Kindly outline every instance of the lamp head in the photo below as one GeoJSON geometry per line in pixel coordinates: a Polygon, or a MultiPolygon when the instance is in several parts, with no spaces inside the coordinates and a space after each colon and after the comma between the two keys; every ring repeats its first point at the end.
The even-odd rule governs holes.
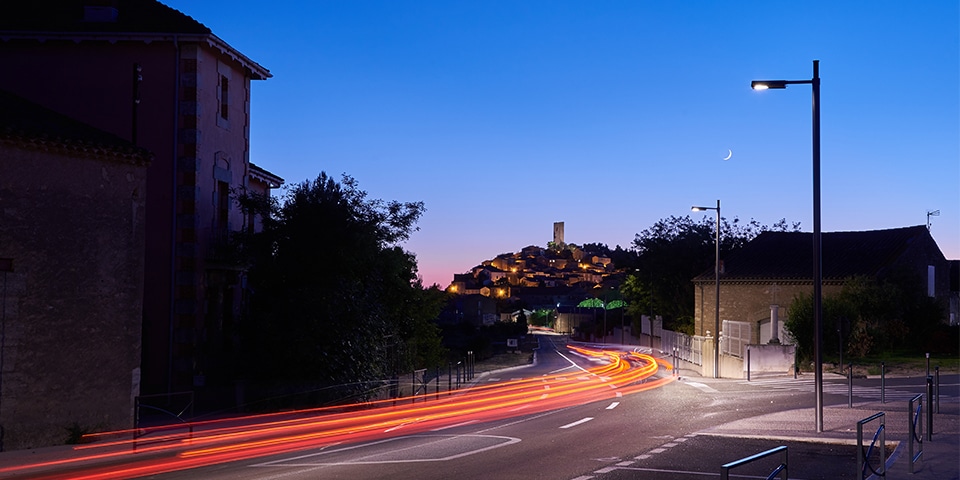
{"type": "Polygon", "coordinates": [[[776,80],[764,80],[760,81],[751,81],[751,88],[755,90],[778,89],[785,89],[788,81],[776,80]]]}
{"type": "Polygon", "coordinates": [[[706,211],[711,209],[715,210],[715,208],[708,207],[694,206],[692,208],[691,206],[691,211],[696,212],[706,211]]]}

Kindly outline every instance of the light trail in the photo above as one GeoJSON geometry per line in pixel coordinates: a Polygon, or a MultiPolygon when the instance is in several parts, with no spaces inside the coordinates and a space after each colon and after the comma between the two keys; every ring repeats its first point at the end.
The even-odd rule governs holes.
{"type": "Polygon", "coordinates": [[[128,478],[164,473],[339,444],[361,442],[539,413],[602,400],[618,399],[625,395],[659,387],[675,380],[672,375],[652,378],[661,368],[671,370],[672,364],[643,353],[605,350],[578,346],[567,346],[573,354],[602,360],[601,364],[584,369],[561,353],[557,352],[583,372],[575,375],[560,373],[570,367],[539,377],[465,388],[445,397],[424,400],[420,403],[392,406],[396,399],[275,414],[257,415],[192,423],[182,426],[184,431],[170,433],[172,426],[138,430],[139,438],[133,439],[134,430],[101,433],[92,436],[97,442],[74,447],[72,456],[51,461],[12,466],[0,467],[0,477],[63,478],[68,471],[71,478],[97,480],[128,478]],[[351,407],[364,410],[344,411],[351,407]]]}

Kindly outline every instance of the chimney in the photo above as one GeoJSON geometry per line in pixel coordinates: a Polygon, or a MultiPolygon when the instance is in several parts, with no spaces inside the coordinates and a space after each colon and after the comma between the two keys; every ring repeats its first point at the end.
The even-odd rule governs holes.
{"type": "Polygon", "coordinates": [[[115,23],[118,19],[118,9],[115,0],[87,0],[85,3],[83,21],[86,22],[109,23],[115,23]]]}

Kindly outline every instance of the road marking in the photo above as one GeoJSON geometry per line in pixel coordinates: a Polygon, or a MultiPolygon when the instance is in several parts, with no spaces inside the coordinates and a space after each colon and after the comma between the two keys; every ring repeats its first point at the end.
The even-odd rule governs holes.
{"type": "MultiPolygon", "coordinates": [[[[659,469],[635,467],[618,467],[625,470],[645,472],[665,473],[680,474],[695,476],[701,476],[716,477],[720,475],[717,473],[709,472],[687,471],[679,470],[659,469]]],[[[614,469],[611,469],[603,473],[608,473],[614,469]]],[[[748,477],[751,478],[763,478],[761,477],[748,477]]],[[[602,473],[598,471],[597,473],[602,473]]]]}
{"type": "Polygon", "coordinates": [[[570,480],[589,480],[595,477],[591,476],[580,476],[570,480]]]}
{"type": "Polygon", "coordinates": [[[616,464],[618,466],[623,467],[627,467],[633,465],[634,462],[632,461],[624,461],[616,464]]]}
{"type": "Polygon", "coordinates": [[[667,450],[665,449],[667,448],[657,448],[650,450],[650,452],[648,453],[655,454],[662,453],[667,450]]]}
{"type": "Polygon", "coordinates": [[[612,402],[607,408],[606,406],[606,410],[611,410],[615,408],[619,405],[619,402],[612,402]]]}
{"type": "Polygon", "coordinates": [[[582,419],[560,427],[558,428],[565,429],[571,428],[590,421],[594,418],[592,417],[586,417],[582,419]]]}
{"type": "Polygon", "coordinates": [[[510,412],[514,412],[527,408],[531,406],[531,404],[526,404],[521,406],[520,406],[513,409],[509,410],[510,412]]]}
{"type": "Polygon", "coordinates": [[[356,465],[375,465],[405,463],[440,462],[453,460],[520,442],[519,438],[503,436],[468,434],[470,435],[413,435],[382,440],[289,458],[251,465],[249,467],[310,467],[356,465]],[[416,453],[433,451],[450,453],[444,456],[417,458],[416,453]],[[494,442],[488,445],[462,448],[462,441],[478,441],[494,442]],[[447,442],[454,442],[453,448],[428,449],[424,447],[447,442]],[[425,439],[422,443],[403,447],[403,442],[415,439],[425,439]],[[382,449],[381,446],[400,442],[399,447],[382,449]],[[336,455],[350,455],[354,457],[338,461],[336,455]],[[415,452],[414,458],[404,457],[406,452],[415,452]],[[364,449],[374,449],[373,453],[364,453],[364,449]],[[317,461],[303,461],[314,457],[317,461]],[[379,457],[383,460],[373,460],[379,457]]]}
{"type": "Polygon", "coordinates": [[[405,422],[394,427],[384,430],[385,433],[394,431],[399,429],[413,422],[405,422]]]}
{"type": "Polygon", "coordinates": [[[668,443],[661,446],[665,448],[670,448],[674,447],[678,445],[678,443],[674,442],[670,442],[672,443],[668,443]]]}
{"type": "Polygon", "coordinates": [[[651,458],[651,455],[647,454],[643,454],[633,458],[635,458],[635,460],[645,460],[651,458]]]}
{"type": "Polygon", "coordinates": [[[434,429],[430,430],[433,431],[441,431],[447,429],[454,428],[471,424],[477,422],[477,420],[470,420],[468,421],[467,421],[451,425],[441,427],[434,429]]]}
{"type": "Polygon", "coordinates": [[[549,398],[548,397],[549,395],[545,393],[540,396],[541,401],[543,399],[549,398]]]}
{"type": "Polygon", "coordinates": [[[687,381],[683,383],[685,383],[693,387],[701,390],[708,393],[716,393],[719,391],[704,384],[696,382],[687,381]]]}

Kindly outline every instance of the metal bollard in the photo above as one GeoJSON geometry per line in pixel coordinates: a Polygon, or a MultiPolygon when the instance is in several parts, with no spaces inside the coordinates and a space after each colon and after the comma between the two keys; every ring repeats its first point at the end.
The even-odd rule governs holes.
{"type": "Polygon", "coordinates": [[[936,413],[940,413],[939,403],[940,397],[940,393],[939,370],[939,366],[935,366],[935,407],[936,413]]]}
{"type": "Polygon", "coordinates": [[[932,442],[933,420],[932,396],[933,392],[933,380],[932,376],[927,376],[926,383],[927,391],[926,395],[927,399],[927,440],[932,442]]]}
{"type": "Polygon", "coordinates": [[[930,353],[926,353],[925,355],[926,359],[926,374],[929,378],[930,374],[930,353]]]}
{"type": "Polygon", "coordinates": [[[848,372],[848,409],[853,407],[852,397],[853,399],[853,364],[850,362],[848,372]]]}
{"type": "Polygon", "coordinates": [[[880,386],[881,390],[881,403],[885,403],[885,366],[884,362],[881,362],[880,370],[881,382],[880,386]]]}

